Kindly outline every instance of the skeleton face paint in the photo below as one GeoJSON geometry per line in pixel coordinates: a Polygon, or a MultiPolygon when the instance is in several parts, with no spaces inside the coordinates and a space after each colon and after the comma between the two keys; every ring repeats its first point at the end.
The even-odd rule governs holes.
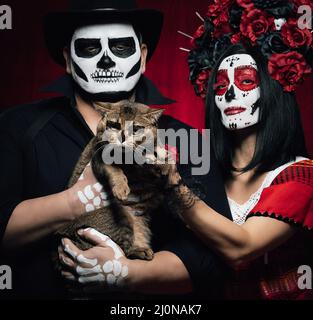
{"type": "Polygon", "coordinates": [[[132,91],[139,80],[142,73],[140,44],[133,27],[129,24],[105,24],[101,25],[86,26],[76,30],[72,38],[71,45],[71,70],[73,78],[82,89],[91,94],[126,92],[132,91]]]}
{"type": "Polygon", "coordinates": [[[216,105],[221,112],[223,125],[228,129],[232,130],[239,129],[243,129],[257,124],[259,120],[259,110],[258,105],[260,97],[260,92],[258,72],[255,60],[249,54],[239,54],[237,55],[233,55],[224,59],[219,67],[215,87],[215,99],[216,105]]]}

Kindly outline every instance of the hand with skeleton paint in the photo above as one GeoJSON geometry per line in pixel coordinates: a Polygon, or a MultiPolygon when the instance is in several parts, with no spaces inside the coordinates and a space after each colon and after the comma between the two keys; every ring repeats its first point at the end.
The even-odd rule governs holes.
{"type": "Polygon", "coordinates": [[[97,180],[94,175],[90,164],[88,164],[85,169],[81,176],[77,182],[68,192],[69,196],[69,202],[71,207],[74,212],[78,215],[93,211],[100,208],[108,206],[111,203],[108,199],[108,194],[104,191],[103,187],[97,180]]]}
{"type": "Polygon", "coordinates": [[[83,251],[78,248],[68,239],[63,239],[62,244],[58,249],[60,261],[64,267],[62,271],[62,276],[67,280],[71,282],[81,284],[85,292],[93,293],[102,292],[106,289],[116,289],[126,287],[129,281],[129,261],[125,256],[119,246],[108,237],[91,228],[78,231],[79,235],[87,240],[95,246],[89,250],[83,251]]]}

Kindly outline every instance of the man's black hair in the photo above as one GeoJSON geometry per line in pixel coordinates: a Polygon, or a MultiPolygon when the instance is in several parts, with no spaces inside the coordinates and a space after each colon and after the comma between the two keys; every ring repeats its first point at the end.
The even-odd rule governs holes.
{"type": "MultiPolygon", "coordinates": [[[[268,172],[294,159],[298,156],[307,157],[307,153],[300,115],[295,95],[296,94],[284,92],[280,84],[269,76],[266,59],[259,52],[252,48],[246,48],[239,44],[230,47],[220,58],[212,72],[208,85],[208,90],[206,106],[207,110],[206,117],[207,127],[211,129],[213,149],[226,177],[229,176],[234,169],[232,163],[233,153],[234,133],[226,129],[223,125],[221,119],[221,113],[215,103],[215,98],[214,85],[219,67],[222,61],[227,57],[236,54],[248,54],[252,56],[256,62],[258,67],[260,82],[260,99],[259,103],[260,113],[260,122],[256,125],[257,131],[257,136],[255,153],[251,161],[242,171],[243,173],[255,168],[258,173],[268,172]]],[[[251,130],[251,127],[243,130],[251,130]]]]}

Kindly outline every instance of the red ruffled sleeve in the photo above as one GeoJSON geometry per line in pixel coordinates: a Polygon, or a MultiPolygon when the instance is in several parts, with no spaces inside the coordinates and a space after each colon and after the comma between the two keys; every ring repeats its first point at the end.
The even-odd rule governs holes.
{"type": "Polygon", "coordinates": [[[248,215],[247,219],[253,216],[265,216],[275,218],[280,220],[298,225],[306,229],[313,230],[313,161],[309,160],[305,160],[294,164],[288,167],[279,174],[268,188],[264,189],[259,202],[248,215]]]}

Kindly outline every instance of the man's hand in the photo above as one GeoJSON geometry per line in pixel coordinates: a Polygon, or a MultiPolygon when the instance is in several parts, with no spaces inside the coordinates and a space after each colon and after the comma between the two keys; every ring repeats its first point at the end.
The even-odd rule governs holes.
{"type": "Polygon", "coordinates": [[[120,289],[126,286],[129,278],[129,267],[130,261],[125,256],[123,252],[117,244],[113,242],[110,238],[94,229],[89,228],[87,229],[78,231],[79,235],[94,245],[94,247],[88,250],[83,251],[78,248],[68,239],[63,239],[62,244],[58,249],[59,254],[59,258],[64,268],[61,273],[65,279],[74,283],[82,285],[84,292],[92,292],[96,291],[103,292],[107,289],[120,288],[120,289]]]}
{"type": "Polygon", "coordinates": [[[77,215],[80,215],[89,212],[93,211],[100,208],[109,206],[110,202],[108,198],[108,194],[104,190],[103,186],[99,183],[92,172],[92,168],[90,164],[88,164],[85,169],[81,176],[75,185],[68,190],[68,199],[70,206],[77,215]]]}

